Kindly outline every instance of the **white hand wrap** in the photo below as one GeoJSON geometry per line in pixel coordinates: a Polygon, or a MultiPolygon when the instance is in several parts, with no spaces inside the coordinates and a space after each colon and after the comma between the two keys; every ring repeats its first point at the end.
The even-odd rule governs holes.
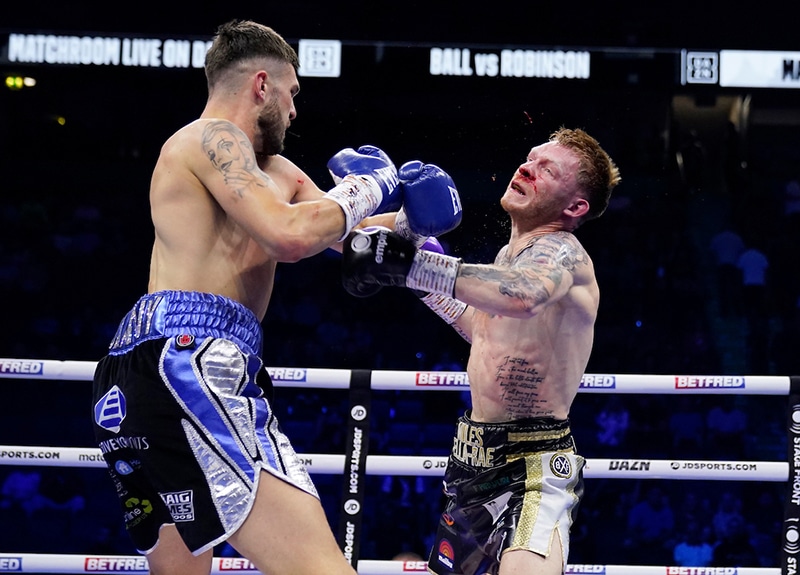
{"type": "Polygon", "coordinates": [[[451,297],[439,294],[432,293],[428,293],[420,299],[434,312],[450,326],[463,314],[467,307],[467,304],[451,297]]]}
{"type": "Polygon", "coordinates": [[[406,284],[408,288],[425,292],[441,294],[452,297],[454,293],[454,286],[458,270],[461,264],[462,259],[424,250],[419,250],[415,253],[411,268],[406,279],[406,284]]]}
{"type": "Polygon", "coordinates": [[[354,227],[366,217],[372,214],[380,204],[383,198],[383,193],[381,187],[373,177],[368,175],[347,175],[332,189],[326,193],[325,197],[339,204],[345,214],[345,230],[339,241],[343,241],[354,227]]]}
{"type": "Polygon", "coordinates": [[[406,239],[410,240],[418,249],[427,241],[428,237],[414,232],[411,228],[405,210],[401,207],[396,216],[394,226],[394,231],[406,239]]]}

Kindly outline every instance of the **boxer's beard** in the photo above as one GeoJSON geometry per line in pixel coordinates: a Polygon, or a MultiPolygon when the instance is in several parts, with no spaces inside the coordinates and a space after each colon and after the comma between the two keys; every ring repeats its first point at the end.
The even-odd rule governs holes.
{"type": "Polygon", "coordinates": [[[281,153],[284,149],[284,143],[286,126],[282,119],[276,97],[273,97],[270,104],[262,110],[257,121],[261,142],[261,150],[256,150],[258,154],[266,155],[275,155],[281,153]]]}

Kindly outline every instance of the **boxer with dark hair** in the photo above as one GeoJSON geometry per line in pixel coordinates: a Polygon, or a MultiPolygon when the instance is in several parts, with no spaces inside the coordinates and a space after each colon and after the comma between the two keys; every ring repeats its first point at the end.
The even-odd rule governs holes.
{"type": "MultiPolygon", "coordinates": [[[[251,21],[231,21],[219,27],[206,57],[208,99],[200,118],[178,130],[164,143],[151,178],[150,203],[154,234],[148,289],[122,320],[106,356],[98,362],[93,385],[93,428],[118,495],[128,531],[137,549],[146,555],[153,575],[206,575],[211,571],[213,547],[226,541],[264,574],[356,574],[336,542],[309,474],[277,422],[268,397],[271,385],[262,358],[262,322],[271,299],[277,262],[293,262],[331,248],[341,250],[340,242],[352,228],[374,224],[391,226],[401,222],[402,187],[394,164],[378,148],[346,149],[333,156],[328,168],[342,176],[332,190],[323,193],[300,168],[281,154],[286,130],[296,115],[294,99],[299,90],[297,54],[273,29],[251,21]]],[[[422,216],[406,226],[405,237],[441,228],[422,216]]],[[[448,187],[419,183],[426,187],[432,207],[438,193],[451,197],[448,187]]]]}

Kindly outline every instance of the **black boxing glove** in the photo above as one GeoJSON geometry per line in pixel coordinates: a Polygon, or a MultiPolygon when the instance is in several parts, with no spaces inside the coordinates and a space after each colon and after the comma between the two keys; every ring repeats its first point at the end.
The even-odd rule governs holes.
{"type": "Polygon", "coordinates": [[[433,252],[417,249],[412,242],[386,228],[378,227],[369,231],[355,230],[348,235],[343,245],[342,272],[343,287],[352,295],[361,297],[376,286],[407,287],[411,289],[442,294],[452,296],[457,272],[461,263],[460,259],[433,252]]]}
{"type": "MultiPolygon", "coordinates": [[[[343,264],[342,269],[342,284],[346,291],[351,295],[362,298],[370,297],[378,293],[383,287],[381,284],[363,280],[355,276],[346,276],[345,271],[345,267],[343,264]]],[[[365,233],[371,233],[379,229],[387,229],[380,226],[369,226],[359,230],[365,233]]],[[[344,245],[343,247],[343,256],[344,254],[344,245]]]]}
{"type": "Polygon", "coordinates": [[[342,284],[347,292],[357,297],[365,297],[378,292],[382,286],[404,286],[406,277],[411,267],[416,249],[412,243],[384,227],[373,226],[367,228],[354,230],[348,235],[343,244],[342,255],[342,284]]]}

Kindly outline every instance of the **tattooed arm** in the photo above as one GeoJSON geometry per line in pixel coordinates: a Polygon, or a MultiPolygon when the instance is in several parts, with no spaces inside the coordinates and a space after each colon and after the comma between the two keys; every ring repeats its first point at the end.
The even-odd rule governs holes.
{"type": "Polygon", "coordinates": [[[508,247],[504,248],[493,265],[465,264],[460,265],[455,288],[455,297],[479,310],[493,315],[518,318],[530,317],[537,314],[545,307],[565,296],[573,285],[588,281],[593,275],[588,255],[575,237],[567,232],[556,232],[534,238],[517,253],[512,253],[508,247]]]}
{"type": "Polygon", "coordinates": [[[228,216],[235,221],[269,254],[278,261],[295,261],[321,251],[337,241],[344,228],[344,216],[340,207],[333,202],[321,199],[314,201],[292,203],[299,182],[282,177],[276,181],[268,167],[266,172],[259,168],[253,147],[244,132],[231,122],[223,120],[210,120],[199,124],[201,146],[198,154],[189,154],[190,168],[228,216]]]}

